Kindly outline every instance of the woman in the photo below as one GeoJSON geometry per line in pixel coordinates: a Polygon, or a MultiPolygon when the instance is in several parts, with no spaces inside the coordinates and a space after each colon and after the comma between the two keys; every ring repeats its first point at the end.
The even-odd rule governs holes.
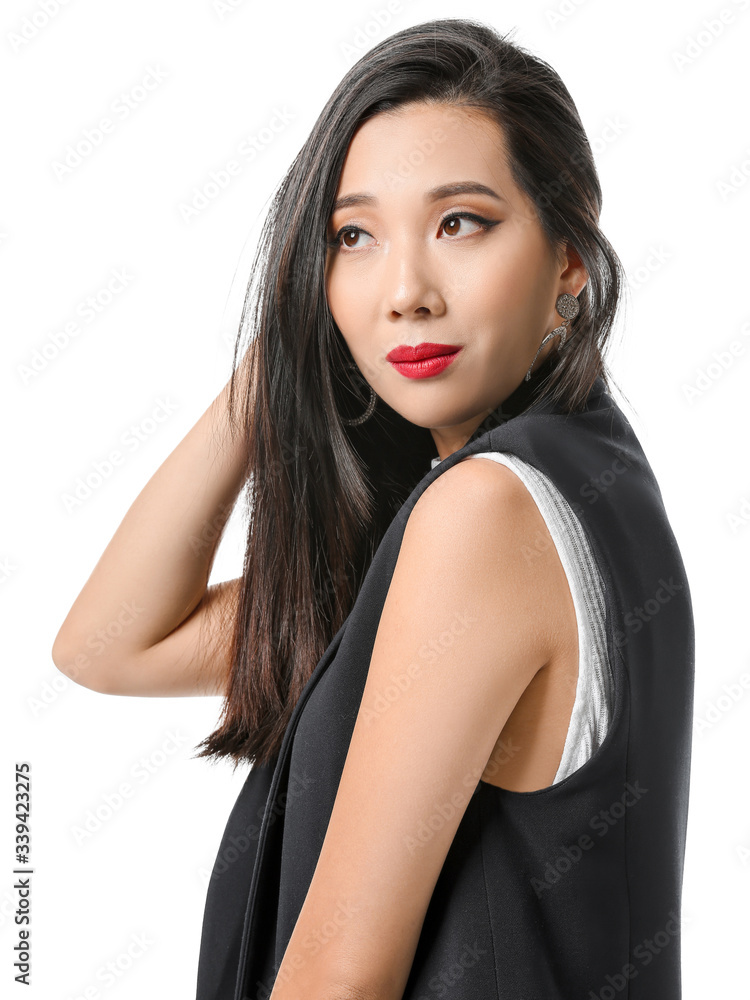
{"type": "Polygon", "coordinates": [[[220,726],[201,743],[201,755],[254,764],[227,824],[208,891],[198,974],[198,1000],[378,998],[627,997],[670,999],[680,997],[680,902],[688,797],[694,629],[687,579],[653,473],[630,425],[610,395],[603,355],[621,290],[622,266],[598,226],[601,193],[588,141],[569,93],[551,67],[478,22],[448,18],[410,27],[378,44],[349,71],[327,104],[278,191],[259,247],[253,341],[231,381],[136,499],[61,629],[53,654],[60,669],[70,668],[82,637],[130,596],[144,609],[115,649],[76,679],[96,690],[132,694],[225,694],[220,726]],[[248,477],[250,519],[243,577],[207,587],[217,536],[248,477]],[[244,389],[244,418],[235,422],[237,388],[244,389]]]}

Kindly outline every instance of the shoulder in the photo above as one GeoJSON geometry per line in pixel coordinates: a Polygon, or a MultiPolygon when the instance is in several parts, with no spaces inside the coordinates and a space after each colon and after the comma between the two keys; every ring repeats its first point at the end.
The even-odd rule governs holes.
{"type": "Polygon", "coordinates": [[[429,589],[433,598],[447,615],[451,607],[472,607],[479,614],[489,637],[499,643],[508,643],[511,632],[526,646],[517,648],[518,657],[549,659],[560,642],[563,624],[569,621],[571,595],[562,562],[542,513],[524,481],[510,467],[483,457],[459,462],[440,475],[421,493],[407,521],[394,575],[392,599],[419,603],[418,593],[429,589]]]}
{"type": "Polygon", "coordinates": [[[457,463],[434,480],[417,500],[407,522],[404,539],[410,551],[438,537],[442,548],[459,557],[473,558],[477,552],[487,552],[488,542],[507,550],[506,556],[512,558],[522,555],[518,545],[532,533],[538,530],[546,531],[546,525],[534,498],[521,478],[508,466],[487,458],[470,458],[457,463]]]}
{"type": "Polygon", "coordinates": [[[415,505],[415,511],[420,507],[420,514],[430,510],[438,512],[440,507],[460,499],[467,501],[466,516],[479,516],[483,508],[492,510],[499,500],[520,508],[534,506],[533,499],[520,478],[508,466],[485,457],[471,457],[458,462],[439,476],[428,486],[415,505]]]}

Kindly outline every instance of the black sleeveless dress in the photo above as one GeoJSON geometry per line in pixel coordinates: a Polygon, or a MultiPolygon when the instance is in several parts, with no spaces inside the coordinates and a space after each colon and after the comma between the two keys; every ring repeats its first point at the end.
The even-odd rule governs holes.
{"type": "Polygon", "coordinates": [[[479,780],[452,843],[428,907],[403,1000],[678,1000],[681,996],[681,899],[689,789],[694,672],[694,628],[688,580],[655,477],[633,429],[599,377],[593,385],[582,412],[567,415],[551,402],[527,406],[536,380],[532,376],[485,420],[466,444],[424,475],[394,518],[375,555],[352,610],[323,655],[296,704],[278,756],[272,764],[251,769],[229,818],[208,887],[198,968],[197,1000],[261,1000],[268,997],[309,887],[332,810],[364,686],[374,640],[408,516],[419,496],[437,477],[470,453],[495,450],[514,454],[548,476],[578,516],[604,582],[608,657],[614,676],[614,711],[605,739],[585,763],[558,783],[534,792],[513,792],[479,780]]]}

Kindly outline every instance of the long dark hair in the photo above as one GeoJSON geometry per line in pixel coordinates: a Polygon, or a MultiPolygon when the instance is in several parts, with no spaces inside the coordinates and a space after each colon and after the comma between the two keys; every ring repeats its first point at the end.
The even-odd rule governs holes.
{"type": "Polygon", "coordinates": [[[235,347],[230,397],[231,420],[246,440],[248,538],[237,603],[223,625],[231,639],[231,670],[219,727],[199,744],[199,756],[267,764],[277,756],[292,709],[319,659],[349,613],[375,551],[395,513],[428,470],[436,449],[429,430],[410,423],[379,398],[374,415],[358,427],[341,422],[364,411],[369,389],[348,365],[353,359],[328,307],[325,291],[326,231],[348,146],[358,125],[377,114],[415,101],[483,111],[501,127],[515,182],[534,202],[540,223],[553,249],[568,243],[576,249],[589,275],[563,352],[540,392],[570,412],[581,407],[597,375],[610,387],[603,357],[623,285],[623,267],[598,225],[602,196],[591,148],[570,93],[552,67],[479,21],[453,18],[428,21],[391,35],[364,55],[340,81],[276,192],[254,258],[235,347]],[[249,311],[251,336],[244,364],[237,364],[249,311]]]}

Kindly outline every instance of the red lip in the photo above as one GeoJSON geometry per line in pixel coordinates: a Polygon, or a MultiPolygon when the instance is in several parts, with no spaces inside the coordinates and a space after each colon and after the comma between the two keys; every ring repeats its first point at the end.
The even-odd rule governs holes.
{"type": "Polygon", "coordinates": [[[413,347],[408,345],[400,345],[386,355],[386,360],[393,362],[414,362],[433,357],[453,354],[461,350],[460,346],[430,343],[422,343],[413,347]]]}
{"type": "Polygon", "coordinates": [[[438,374],[451,364],[462,348],[454,345],[447,345],[428,343],[423,343],[413,347],[406,345],[401,345],[389,352],[386,358],[396,370],[406,377],[417,379],[431,377],[438,374]]]}

